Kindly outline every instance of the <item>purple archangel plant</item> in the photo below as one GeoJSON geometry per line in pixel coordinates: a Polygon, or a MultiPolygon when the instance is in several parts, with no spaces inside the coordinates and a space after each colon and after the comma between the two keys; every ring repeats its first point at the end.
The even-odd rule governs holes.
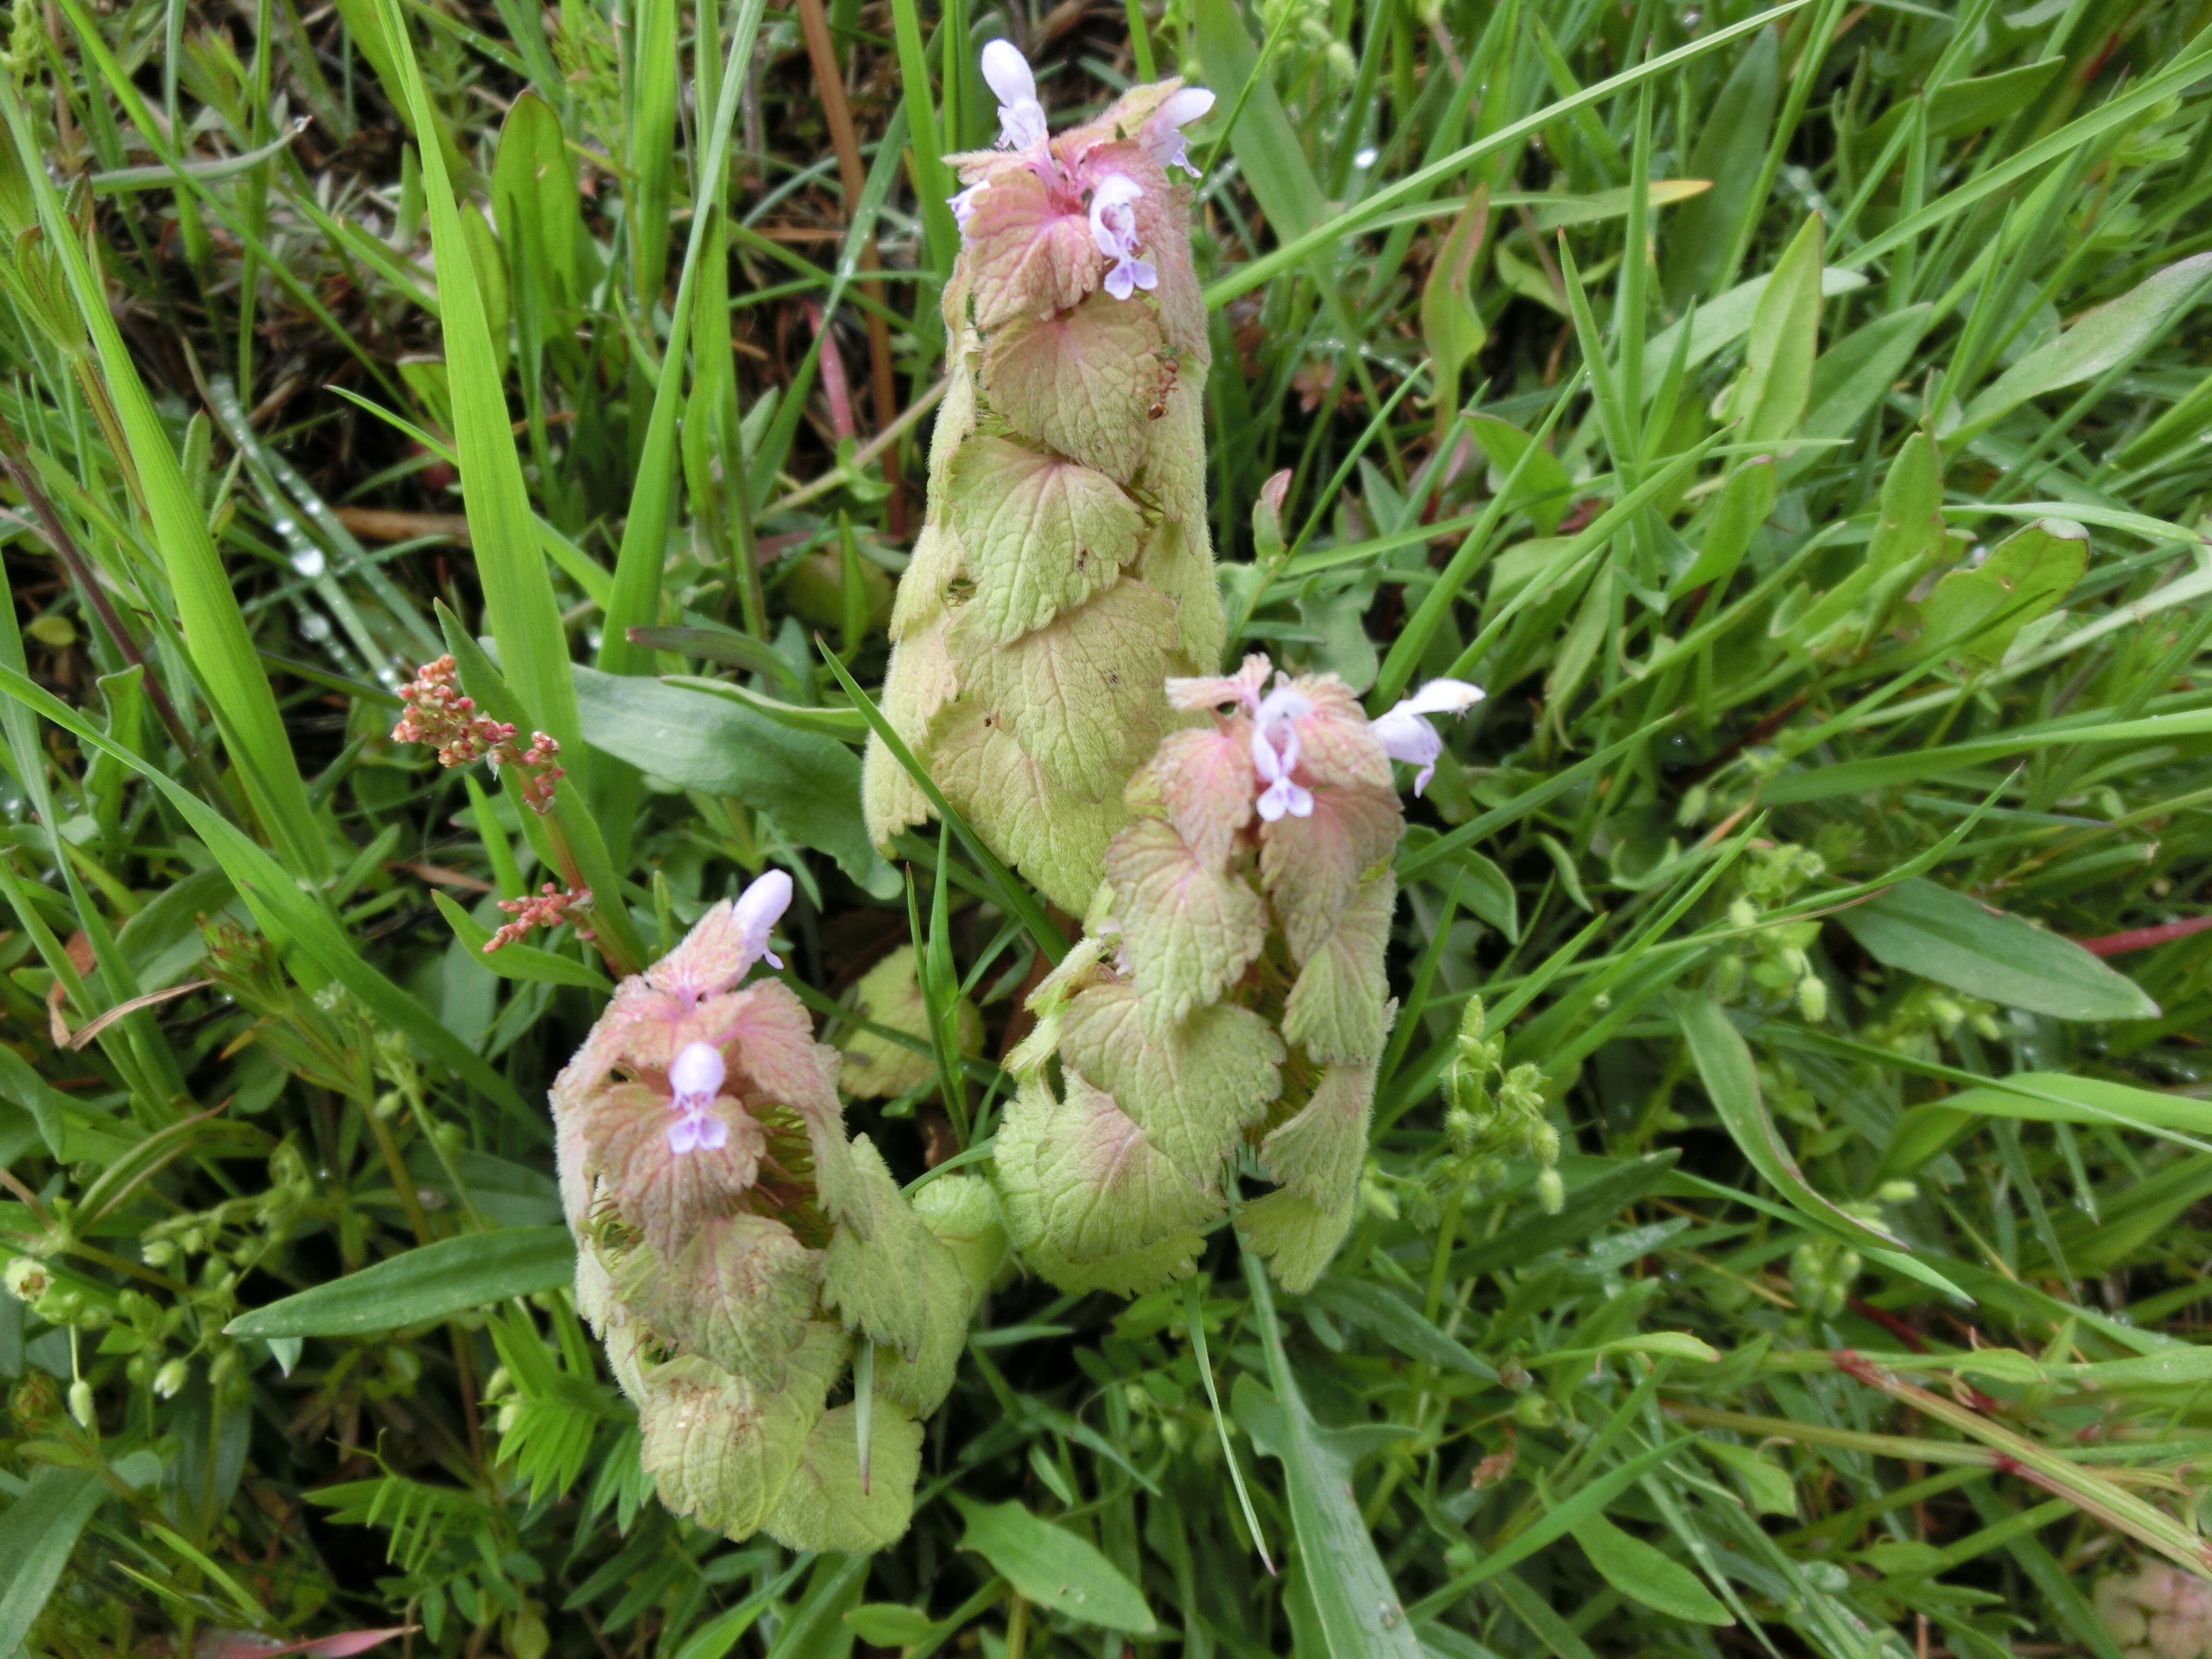
{"type": "Polygon", "coordinates": [[[610,1006],[552,1089],[563,1206],[578,1244],[576,1298],[640,1414],[642,1462],[667,1507],[739,1540],[763,1529],[793,1549],[868,1551],[896,1539],[909,1519],[924,1419],[948,1391],[976,1302],[1005,1255],[1005,1237],[988,1185],[964,1175],[935,1178],[909,1201],[866,1135],[846,1139],[837,1089],[838,1052],[816,1042],[805,1006],[780,980],[743,981],[757,961],[781,966],[769,945],[793,887],[779,871],[709,911],[666,957],[618,985],[610,1006]]]}
{"type": "Polygon", "coordinates": [[[1226,1212],[1225,1165],[1248,1148],[1276,1189],[1241,1206],[1237,1226],[1288,1288],[1309,1288],[1341,1243],[1353,1217],[1379,1058],[1395,1011],[1386,988],[1383,956],[1397,891],[1391,862],[1405,824],[1390,769],[1395,759],[1415,766],[1417,793],[1431,773],[1442,741],[1427,715],[1464,711],[1481,693],[1457,681],[1436,681],[1371,722],[1335,675],[1268,678],[1269,659],[1255,653],[1236,676],[1170,680],[1166,700],[1176,709],[1212,718],[1168,734],[1127,787],[1127,823],[1110,838],[1086,936],[1028,1000],[1039,1025],[1009,1060],[1021,1086],[996,1136],[995,1168],[1010,1236],[1025,1263],[1061,1288],[1142,1294],[1191,1271],[1206,1231],[1226,1212]]]}
{"type": "MultiPolygon", "coordinates": [[[[1204,305],[1188,250],[1189,189],[1170,170],[1192,171],[1180,130],[1212,107],[1213,94],[1173,80],[1133,88],[1095,121],[1050,136],[1029,64],[1000,40],[985,47],[982,72],[1000,100],[1000,148],[952,158],[964,187],[952,201],[963,240],[945,297],[951,381],[932,440],[927,517],[897,597],[883,711],[955,808],[1048,898],[1079,915],[1097,887],[1108,841],[1131,820],[1123,787],[1173,722],[1161,688],[1168,675],[1209,672],[1219,661],[1224,628],[1206,525],[1201,399],[1209,361],[1204,305]]],[[[930,815],[924,793],[878,740],[866,755],[866,805],[878,843],[930,815]]]]}

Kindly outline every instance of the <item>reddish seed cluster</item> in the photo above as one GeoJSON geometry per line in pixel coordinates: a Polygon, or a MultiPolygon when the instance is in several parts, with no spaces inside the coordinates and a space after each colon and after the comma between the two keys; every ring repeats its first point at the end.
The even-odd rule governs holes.
{"type": "Polygon", "coordinates": [[[420,667],[416,678],[398,690],[407,710],[392,732],[392,741],[434,745],[441,765],[452,767],[488,758],[495,766],[517,768],[523,775],[520,788],[526,803],[540,814],[550,810],[555,788],[564,770],[555,763],[560,744],[547,732],[532,732],[528,749],[515,748],[516,727],[478,714],[474,700],[460,692],[455,660],[450,654],[420,667]]]}
{"type": "MultiPolygon", "coordinates": [[[[570,911],[588,909],[592,901],[589,889],[562,890],[548,881],[538,894],[518,899],[499,901],[499,908],[515,919],[498,928],[482,948],[489,955],[504,945],[519,940],[539,926],[549,928],[575,921],[570,911]]],[[[588,940],[595,937],[590,930],[579,927],[578,937],[588,940]]]]}

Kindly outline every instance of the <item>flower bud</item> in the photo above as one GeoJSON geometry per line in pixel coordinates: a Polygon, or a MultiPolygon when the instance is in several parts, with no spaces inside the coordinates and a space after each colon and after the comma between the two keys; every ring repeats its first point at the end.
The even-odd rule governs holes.
{"type": "Polygon", "coordinates": [[[80,1377],[72,1382],[68,1391],[68,1407],[70,1417],[82,1427],[90,1431],[96,1427],[96,1422],[94,1391],[88,1381],[80,1377]]]}
{"type": "Polygon", "coordinates": [[[1556,1167],[1547,1166],[1539,1172],[1536,1182],[1536,1195],[1543,1212],[1548,1216],[1557,1216],[1563,1212],[1565,1199],[1564,1181],[1556,1167]]]}
{"type": "Polygon", "coordinates": [[[1825,1022],[1828,1009],[1828,992],[1826,983],[1815,974],[1809,973],[1798,981],[1796,989],[1796,1001],[1801,1016],[1809,1024],[1817,1024],[1825,1022]]]}
{"type": "Polygon", "coordinates": [[[1512,1415],[1521,1426],[1534,1429],[1547,1428],[1556,1424],[1559,1418],[1559,1408],[1547,1395],[1531,1389],[1520,1394],[1513,1402],[1512,1415]]]}
{"type": "Polygon", "coordinates": [[[151,1385],[154,1394],[164,1400],[173,1398],[185,1386],[190,1376],[189,1364],[181,1358],[171,1359],[162,1364],[154,1376],[151,1385]]]}
{"type": "Polygon", "coordinates": [[[19,1255],[9,1260],[3,1270],[0,1270],[0,1281],[3,1281],[9,1292],[20,1302],[34,1303],[45,1295],[53,1284],[52,1275],[44,1262],[33,1257],[19,1255]]]}

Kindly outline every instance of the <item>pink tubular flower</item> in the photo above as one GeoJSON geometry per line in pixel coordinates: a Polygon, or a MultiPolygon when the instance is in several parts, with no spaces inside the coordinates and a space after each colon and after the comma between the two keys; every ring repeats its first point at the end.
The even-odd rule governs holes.
{"type": "Polygon", "coordinates": [[[1127,300],[1135,289],[1154,290],[1158,282],[1155,265],[1135,257],[1139,239],[1133,204],[1142,195],[1141,188],[1124,173],[1109,173],[1097,179],[1089,212],[1093,240],[1102,254],[1115,261],[1103,279],[1103,288],[1116,300],[1127,300]]]}
{"type": "Polygon", "coordinates": [[[1010,42],[1000,39],[986,44],[981,54],[981,72],[1000,101],[1000,148],[1025,151],[1044,144],[1048,135],[1044,111],[1036,97],[1034,75],[1024,55],[1010,42]]]}
{"type": "Polygon", "coordinates": [[[1199,170],[1190,161],[1182,129],[1207,114],[1216,101],[1213,92],[1201,88],[1183,88],[1167,99],[1145,123],[1141,139],[1152,160],[1162,167],[1176,166],[1195,176],[1199,170]]]}
{"type": "Polygon", "coordinates": [[[1299,762],[1302,744],[1297,722],[1314,712],[1310,699],[1287,684],[1279,685],[1259,702],[1250,746],[1255,771],[1267,786],[1257,797],[1257,809],[1261,819],[1273,823],[1285,817],[1308,817],[1315,811],[1312,792],[1295,781],[1292,775],[1299,762]]]}
{"type": "Polygon", "coordinates": [[[1479,687],[1453,679],[1434,679],[1370,722],[1370,728],[1391,758],[1419,767],[1413,789],[1418,798],[1433,775],[1443,745],[1442,737],[1425,715],[1442,713],[1462,714],[1486,695],[1479,687]]]}
{"type": "Polygon", "coordinates": [[[670,1149],[679,1155],[699,1150],[720,1150],[728,1143],[729,1127],[711,1110],[726,1076],[726,1064],[720,1051],[705,1042],[693,1042],[680,1051],[669,1068],[668,1077],[672,1093],[671,1109],[678,1115],[666,1132],[670,1149]]]}

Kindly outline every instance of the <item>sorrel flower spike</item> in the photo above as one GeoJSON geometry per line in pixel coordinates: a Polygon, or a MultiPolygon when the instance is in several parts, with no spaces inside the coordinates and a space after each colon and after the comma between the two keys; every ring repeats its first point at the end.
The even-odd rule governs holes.
{"type": "Polygon", "coordinates": [[[744,978],[769,953],[769,933],[791,898],[789,878],[776,872],[709,911],[661,963],[619,983],[610,1006],[551,1090],[563,1206],[578,1244],[576,1304],[605,1344],[614,1374],[639,1409],[642,1463],[667,1507],[739,1540],[763,1529],[795,1550],[872,1551],[897,1539],[909,1519],[924,1419],[948,1391],[974,1309],[1006,1251],[992,1191],[977,1177],[943,1176],[924,1189],[927,1203],[908,1204],[866,1136],[846,1138],[836,1088],[837,1053],[816,1042],[804,1004],[780,980],[744,978]],[[862,1469],[849,1364],[862,1342],[874,1345],[868,1466],[862,1469]]]}
{"type": "Polygon", "coordinates": [[[1310,1287],[1348,1231],[1364,1159],[1376,1064],[1394,1016],[1382,963],[1396,894],[1390,863],[1404,826],[1390,765],[1407,744],[1403,725],[1423,711],[1467,707],[1474,687],[1424,688],[1401,709],[1371,723],[1334,675],[1268,679],[1268,659],[1254,654],[1237,675],[1170,680],[1164,690],[1174,709],[1212,715],[1205,726],[1170,732],[1125,792],[1133,821],[1113,836],[1104,859],[1108,890],[1097,927],[1028,999],[1038,1028],[1009,1060],[1022,1085],[996,1138],[995,1171],[1013,1244],[1029,1267],[1061,1287],[1143,1294],[1190,1272],[1206,1231],[1225,1214],[1224,1164],[1248,1148],[1277,1189],[1242,1206],[1237,1224],[1288,1288],[1310,1287]]]}
{"type": "MultiPolygon", "coordinates": [[[[1122,788],[1171,722],[1161,684],[1218,661],[1224,634],[1206,526],[1201,398],[1209,360],[1205,313],[1188,248],[1189,191],[1167,169],[1189,167],[1180,130],[1211,108],[1212,94],[1171,81],[1133,88],[1097,120],[1051,135],[1029,64],[1002,40],[985,48],[982,73],[1000,101],[1000,149],[951,158],[963,186],[953,202],[963,240],[945,295],[951,383],[932,440],[927,515],[890,624],[895,647],[880,702],[894,728],[945,794],[994,849],[1054,902],[1080,915],[1099,883],[1107,841],[1130,819],[1122,788]]],[[[865,804],[878,843],[930,815],[927,797],[883,744],[870,744],[865,804]]]]}

